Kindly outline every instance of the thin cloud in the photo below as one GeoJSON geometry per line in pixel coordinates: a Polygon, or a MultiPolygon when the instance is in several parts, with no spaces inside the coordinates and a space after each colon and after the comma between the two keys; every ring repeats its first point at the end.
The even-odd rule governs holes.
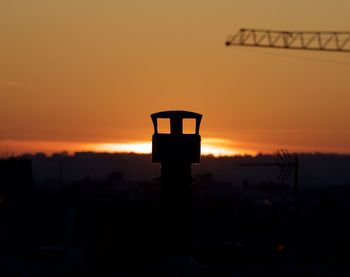
{"type": "Polygon", "coordinates": [[[0,86],[11,87],[20,87],[23,85],[20,82],[8,80],[0,80],[0,86]]]}

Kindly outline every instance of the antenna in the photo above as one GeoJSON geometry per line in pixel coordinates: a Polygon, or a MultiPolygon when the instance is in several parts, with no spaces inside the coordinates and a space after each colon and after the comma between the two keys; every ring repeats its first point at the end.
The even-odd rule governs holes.
{"type": "Polygon", "coordinates": [[[251,167],[271,167],[275,166],[279,167],[280,171],[278,178],[283,181],[288,178],[293,171],[294,171],[294,184],[293,188],[294,202],[297,206],[298,201],[299,187],[299,163],[298,156],[296,155],[291,155],[288,150],[284,149],[281,149],[277,151],[277,156],[279,157],[280,161],[281,162],[269,163],[244,163],[240,164],[240,166],[251,167]]]}

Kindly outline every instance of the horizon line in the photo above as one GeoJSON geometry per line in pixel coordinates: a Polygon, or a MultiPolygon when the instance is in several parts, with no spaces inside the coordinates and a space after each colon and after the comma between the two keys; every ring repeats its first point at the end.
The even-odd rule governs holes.
{"type": "MultiPolygon", "coordinates": [[[[102,153],[125,154],[152,154],[152,143],[148,140],[137,140],[124,140],[120,142],[83,142],[40,140],[20,140],[0,139],[0,158],[7,157],[13,157],[27,155],[45,154],[47,156],[51,156],[55,154],[62,154],[73,155],[77,153],[102,153]]],[[[246,146],[242,143],[222,138],[202,138],[201,155],[204,156],[225,157],[246,156],[275,155],[279,149],[288,149],[291,154],[317,154],[340,155],[350,155],[350,151],[342,151],[331,149],[319,150],[308,147],[299,147],[293,146],[288,147],[283,145],[272,147],[272,145],[255,145],[247,143],[246,146]],[[251,150],[252,148],[257,150],[251,150]]]]}

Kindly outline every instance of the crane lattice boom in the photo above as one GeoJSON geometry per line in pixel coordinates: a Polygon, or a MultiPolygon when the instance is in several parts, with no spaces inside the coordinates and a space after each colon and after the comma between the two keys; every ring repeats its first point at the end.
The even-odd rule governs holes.
{"type": "Polygon", "coordinates": [[[242,28],[234,36],[229,36],[226,42],[227,46],[235,45],[236,46],[243,46],[258,47],[287,49],[304,50],[327,51],[350,52],[350,32],[326,31],[307,31],[309,32],[301,31],[282,31],[259,29],[250,29],[242,28]]]}

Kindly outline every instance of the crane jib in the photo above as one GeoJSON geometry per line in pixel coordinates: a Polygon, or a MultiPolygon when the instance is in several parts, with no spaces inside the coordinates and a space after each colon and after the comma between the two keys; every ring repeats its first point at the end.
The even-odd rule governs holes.
{"type": "Polygon", "coordinates": [[[283,49],[306,50],[322,51],[345,52],[350,52],[350,32],[338,31],[279,31],[273,30],[253,29],[241,28],[235,35],[229,36],[226,42],[226,46],[244,46],[253,47],[276,48],[283,49]]]}

